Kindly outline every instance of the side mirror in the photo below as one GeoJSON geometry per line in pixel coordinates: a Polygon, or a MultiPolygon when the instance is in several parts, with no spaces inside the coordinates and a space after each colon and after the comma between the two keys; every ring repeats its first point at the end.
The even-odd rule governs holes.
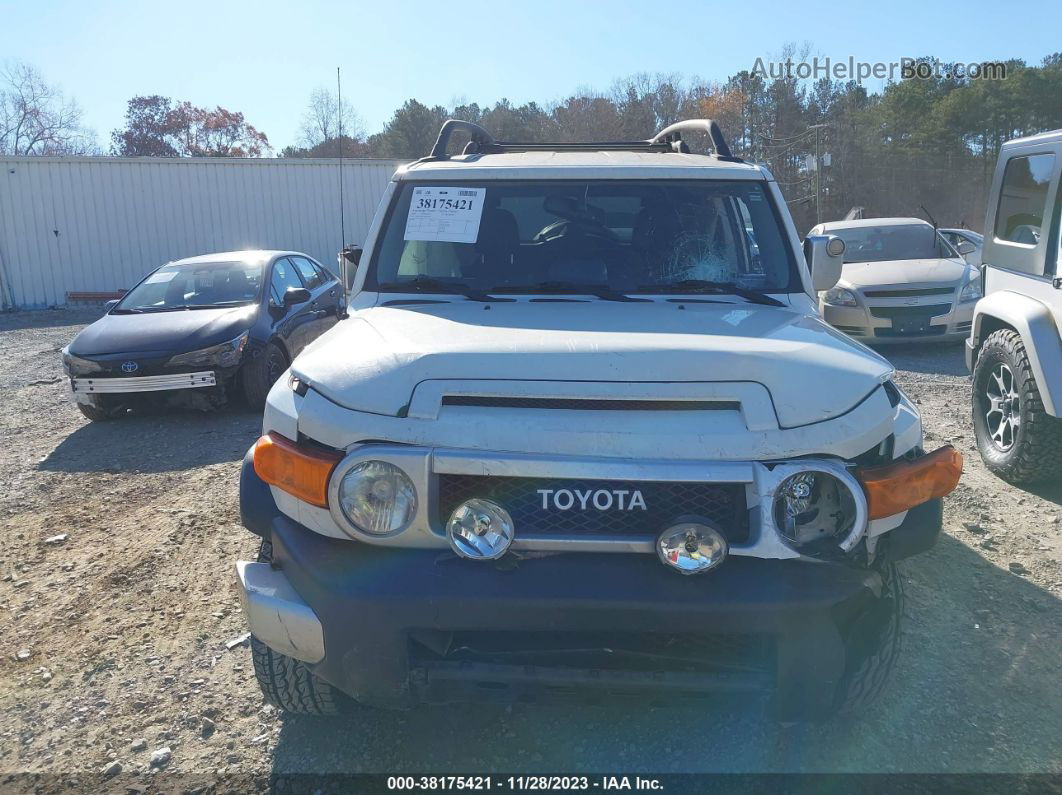
{"type": "Polygon", "coordinates": [[[841,238],[831,235],[809,235],[804,242],[804,252],[806,261],[811,273],[813,288],[818,292],[829,290],[837,284],[841,276],[845,246],[844,242],[841,238]]]}
{"type": "Polygon", "coordinates": [[[288,307],[306,302],[311,299],[311,294],[306,288],[289,287],[285,292],[283,298],[283,306],[288,307]]]}
{"type": "Polygon", "coordinates": [[[105,312],[110,312],[118,304],[120,299],[112,299],[105,302],[104,307],[105,312]]]}
{"type": "Polygon", "coordinates": [[[363,253],[363,248],[356,245],[347,245],[342,251],[342,255],[348,262],[352,264],[355,268],[359,266],[361,257],[363,253]]]}
{"type": "Polygon", "coordinates": [[[363,247],[352,244],[343,248],[339,256],[339,261],[341,276],[346,290],[350,290],[353,284],[355,275],[359,266],[363,253],[363,247]]]}
{"type": "Polygon", "coordinates": [[[964,241],[958,243],[956,247],[957,252],[964,257],[969,254],[973,253],[976,249],[975,245],[969,241],[964,240],[964,241]]]}

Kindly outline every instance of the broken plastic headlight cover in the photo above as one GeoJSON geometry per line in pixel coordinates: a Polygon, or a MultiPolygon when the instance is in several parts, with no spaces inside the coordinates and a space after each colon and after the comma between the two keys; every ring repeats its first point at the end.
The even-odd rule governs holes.
{"type": "Polygon", "coordinates": [[[824,540],[839,541],[850,536],[858,516],[856,500],[850,487],[840,479],[827,472],[815,470],[806,470],[786,477],[776,488],[773,505],[773,516],[776,528],[786,542],[795,548],[804,547],[824,540]]]}
{"type": "Polygon", "coordinates": [[[207,366],[230,367],[239,364],[248,341],[249,332],[244,332],[237,337],[227,342],[174,356],[169,359],[168,365],[175,366],[207,366]]]}
{"type": "Polygon", "coordinates": [[[73,377],[89,375],[97,372],[101,372],[105,369],[97,362],[79,357],[69,353],[68,347],[62,350],[62,358],[64,369],[68,375],[73,377]]]}

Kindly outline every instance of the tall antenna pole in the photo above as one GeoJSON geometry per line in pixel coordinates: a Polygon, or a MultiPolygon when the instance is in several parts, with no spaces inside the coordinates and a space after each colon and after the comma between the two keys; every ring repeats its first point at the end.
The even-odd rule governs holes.
{"type": "Polygon", "coordinates": [[[343,174],[343,138],[342,119],[343,113],[341,87],[341,78],[340,67],[337,66],[337,103],[339,160],[338,164],[341,237],[340,257],[342,272],[344,306],[342,310],[346,311],[348,284],[348,274],[347,259],[343,252],[346,246],[345,225],[345,196],[343,174]]]}

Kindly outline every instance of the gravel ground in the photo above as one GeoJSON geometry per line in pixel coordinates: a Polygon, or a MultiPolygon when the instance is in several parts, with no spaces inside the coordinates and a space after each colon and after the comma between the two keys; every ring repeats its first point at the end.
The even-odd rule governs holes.
{"type": "Polygon", "coordinates": [[[0,316],[0,384],[8,407],[0,416],[4,453],[0,460],[0,627],[0,772],[94,774],[116,761],[126,775],[167,777],[176,772],[255,774],[302,772],[577,772],[756,771],[1062,772],[1062,696],[1058,668],[1062,653],[1062,485],[1030,494],[988,475],[975,451],[969,415],[969,383],[959,346],[886,349],[899,371],[899,383],[923,409],[929,447],[951,441],[966,455],[966,475],[945,509],[945,534],[934,550],[903,565],[908,604],[906,648],[891,690],[875,710],[859,720],[783,729],[756,712],[698,707],[546,706],[433,708],[343,721],[280,716],[265,706],[254,679],[248,647],[225,645],[245,632],[233,579],[233,560],[254,556],[256,540],[237,524],[238,462],[259,431],[259,417],[245,411],[160,415],[92,425],[68,402],[58,351],[97,313],[71,310],[0,316]],[[170,748],[168,761],[152,769],[152,753],[170,748]]]}

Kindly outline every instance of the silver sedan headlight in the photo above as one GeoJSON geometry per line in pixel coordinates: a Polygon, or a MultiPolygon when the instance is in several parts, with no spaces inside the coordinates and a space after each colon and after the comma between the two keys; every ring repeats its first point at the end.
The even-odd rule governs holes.
{"type": "Polygon", "coordinates": [[[244,332],[233,340],[213,346],[177,355],[169,359],[168,365],[177,366],[207,366],[230,367],[239,364],[248,340],[249,332],[244,332]]]}
{"type": "Polygon", "coordinates": [[[338,490],[339,506],[344,516],[355,528],[370,535],[383,536],[399,532],[408,526],[416,512],[416,490],[411,480],[399,467],[384,461],[372,460],[361,462],[350,469],[343,477],[338,490]]]}
{"type": "Polygon", "coordinates": [[[980,276],[978,275],[971,279],[961,290],[959,296],[959,302],[962,303],[976,301],[983,297],[983,290],[980,276]]]}
{"type": "Polygon", "coordinates": [[[838,306],[857,306],[858,304],[855,294],[846,288],[835,287],[825,292],[823,299],[826,304],[838,306]]]}

